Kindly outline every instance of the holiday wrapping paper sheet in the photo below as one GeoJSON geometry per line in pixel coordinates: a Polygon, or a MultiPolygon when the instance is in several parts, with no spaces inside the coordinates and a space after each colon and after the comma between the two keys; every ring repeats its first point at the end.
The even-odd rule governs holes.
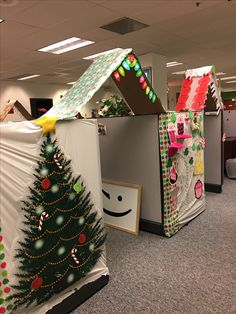
{"type": "Polygon", "coordinates": [[[164,203],[164,227],[165,235],[169,237],[175,234],[182,226],[195,217],[204,209],[205,205],[204,182],[204,168],[203,151],[205,144],[203,125],[203,112],[189,112],[179,113],[171,112],[159,115],[159,126],[160,148],[163,187],[164,203]]]}
{"type": "Polygon", "coordinates": [[[120,49],[120,50],[109,53],[101,56],[97,58],[66,94],[63,98],[50,109],[45,115],[52,117],[56,117],[60,119],[72,118],[76,116],[81,109],[92,97],[95,93],[109,77],[112,73],[120,64],[132,49],[120,49]]]}
{"type": "MultiPolygon", "coordinates": [[[[39,154],[40,146],[42,142],[41,135],[41,129],[37,126],[30,122],[21,122],[8,125],[6,124],[1,124],[1,141],[0,145],[1,161],[1,178],[5,178],[1,183],[1,202],[0,215],[1,219],[0,223],[1,227],[0,244],[0,268],[1,266],[0,279],[1,284],[0,291],[0,313],[11,313],[12,309],[12,302],[6,298],[13,293],[12,285],[17,284],[18,279],[13,275],[17,273],[19,262],[15,257],[16,252],[15,249],[19,247],[18,241],[23,239],[21,230],[23,226],[22,222],[24,218],[22,210],[22,202],[29,193],[29,186],[33,186],[34,179],[32,175],[39,154]]],[[[76,175],[81,174],[83,178],[86,177],[85,183],[88,191],[93,191],[91,199],[100,218],[101,214],[100,208],[102,208],[99,187],[101,188],[99,170],[99,155],[96,160],[89,163],[85,155],[92,152],[94,156],[98,155],[97,128],[95,122],[73,121],[66,127],[66,133],[62,123],[58,124],[56,132],[59,139],[60,146],[66,149],[66,159],[74,156],[75,148],[70,142],[76,129],[81,135],[82,133],[90,139],[90,143],[81,143],[82,135],[77,136],[78,143],[80,143],[81,151],[76,152],[72,165],[73,169],[77,169],[76,175]]],[[[83,281],[74,284],[45,303],[30,309],[25,308],[14,311],[14,313],[44,313],[67,296],[74,292],[73,288],[79,288],[85,284],[98,278],[103,274],[108,273],[105,261],[105,257],[103,254],[91,272],[85,277],[83,281]]],[[[39,277],[32,284],[34,289],[39,287],[42,283],[39,277]]],[[[79,193],[81,186],[75,182],[74,192],[79,193]]],[[[72,251],[70,256],[74,261],[76,266],[76,252],[72,251]]],[[[79,238],[81,246],[85,240],[82,233],[79,238]]],[[[57,217],[58,223],[61,223],[61,217],[57,217]]],[[[42,183],[42,189],[46,186],[42,183]]]]}

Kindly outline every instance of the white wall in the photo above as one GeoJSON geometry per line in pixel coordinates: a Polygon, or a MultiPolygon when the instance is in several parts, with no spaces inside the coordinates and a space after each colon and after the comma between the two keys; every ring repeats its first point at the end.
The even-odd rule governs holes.
{"type": "MultiPolygon", "coordinates": [[[[45,84],[41,84],[25,82],[16,82],[0,81],[0,110],[2,111],[8,100],[18,100],[26,109],[31,114],[30,103],[30,98],[52,98],[54,104],[60,99],[60,95],[64,95],[71,86],[63,85],[45,84]]],[[[19,116],[17,113],[13,115],[12,114],[4,121],[19,121],[19,116]]]]}
{"type": "Polygon", "coordinates": [[[236,125],[235,127],[236,121],[236,110],[224,110],[224,116],[223,114],[224,121],[223,119],[224,128],[224,132],[225,132],[227,137],[236,137],[236,125]]]}
{"type": "Polygon", "coordinates": [[[167,72],[166,65],[167,59],[165,56],[154,54],[156,53],[148,53],[150,54],[143,55],[138,57],[141,64],[142,68],[149,67],[153,68],[152,69],[152,85],[156,93],[158,98],[160,99],[163,106],[167,109],[167,72]]]}

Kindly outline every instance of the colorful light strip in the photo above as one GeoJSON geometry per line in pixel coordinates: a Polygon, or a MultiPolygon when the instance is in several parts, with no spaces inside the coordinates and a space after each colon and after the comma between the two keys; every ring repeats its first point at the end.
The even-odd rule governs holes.
{"type": "Polygon", "coordinates": [[[136,77],[138,78],[142,88],[145,92],[149,99],[153,104],[157,99],[157,97],[154,91],[151,87],[147,79],[145,74],[142,69],[140,64],[134,54],[129,54],[128,56],[121,64],[117,69],[117,70],[113,72],[114,77],[116,81],[120,82],[121,78],[121,77],[125,77],[125,70],[130,71],[131,67],[136,73],[136,77]]]}

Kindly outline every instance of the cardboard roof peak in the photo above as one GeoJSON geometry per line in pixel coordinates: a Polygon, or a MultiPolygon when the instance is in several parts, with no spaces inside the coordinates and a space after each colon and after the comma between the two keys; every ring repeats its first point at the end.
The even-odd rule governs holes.
{"type": "Polygon", "coordinates": [[[137,58],[131,48],[127,49],[116,49],[109,53],[97,57],[94,61],[84,73],[60,101],[54,104],[54,106],[44,115],[50,117],[56,117],[59,119],[67,119],[74,118],[88,102],[93,96],[97,92],[110,76],[112,77],[121,93],[134,114],[140,114],[163,113],[165,110],[162,105],[151,85],[148,81],[137,58]]]}
{"type": "Polygon", "coordinates": [[[9,113],[11,113],[14,108],[16,108],[23,117],[27,120],[33,120],[33,118],[21,103],[17,100],[10,100],[12,101],[8,101],[8,103],[4,106],[3,110],[0,115],[0,122],[3,122],[5,120],[9,113]]]}
{"type": "Polygon", "coordinates": [[[202,110],[209,111],[216,111],[222,107],[222,101],[219,87],[217,81],[215,73],[215,65],[191,69],[190,69],[185,72],[185,78],[182,83],[181,91],[178,99],[176,107],[176,111],[190,111],[188,110],[198,111],[202,110]]]}

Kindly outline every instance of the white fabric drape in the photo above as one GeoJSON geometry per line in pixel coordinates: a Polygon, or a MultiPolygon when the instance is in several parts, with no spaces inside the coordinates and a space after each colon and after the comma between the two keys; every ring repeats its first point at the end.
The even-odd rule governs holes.
{"type": "MultiPolygon", "coordinates": [[[[34,180],[33,173],[39,154],[42,132],[40,127],[29,121],[14,123],[0,123],[0,225],[2,229],[4,244],[5,261],[7,262],[8,278],[12,284],[15,280],[14,274],[17,266],[14,256],[17,245],[17,241],[21,238],[21,226],[23,218],[23,214],[21,211],[21,200],[25,199],[29,193],[28,188],[34,180]]],[[[94,210],[98,211],[98,216],[102,215],[101,179],[100,166],[100,157],[97,130],[97,124],[96,120],[85,121],[81,120],[58,122],[56,128],[56,134],[59,145],[65,153],[66,157],[72,159],[72,170],[74,175],[81,174],[87,189],[87,191],[91,191],[92,201],[94,205],[94,210]]],[[[105,251],[104,253],[92,271],[79,283],[75,284],[51,299],[41,306],[29,309],[19,310],[13,313],[36,314],[43,314],[74,292],[74,288],[78,289],[89,282],[93,281],[104,275],[108,274],[108,270],[106,266],[105,251]]]]}

